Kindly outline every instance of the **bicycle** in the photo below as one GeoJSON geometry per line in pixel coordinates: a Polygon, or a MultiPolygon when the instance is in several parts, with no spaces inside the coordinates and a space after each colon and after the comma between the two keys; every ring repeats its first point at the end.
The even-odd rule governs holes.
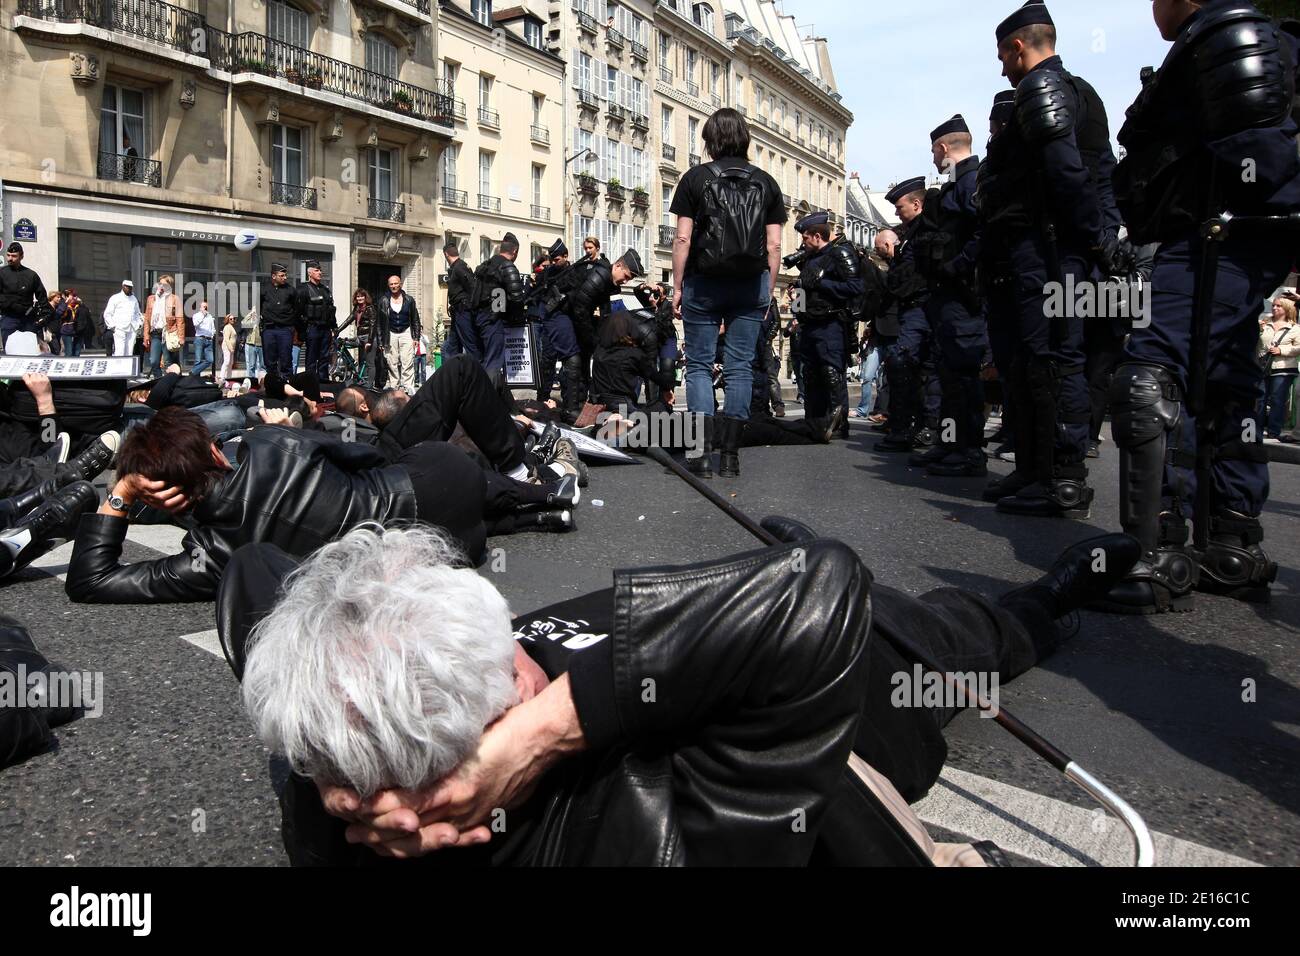
{"type": "Polygon", "coordinates": [[[347,385],[363,385],[368,368],[365,350],[358,339],[358,348],[359,362],[353,359],[350,349],[346,345],[342,345],[339,336],[336,334],[332,336],[329,369],[329,379],[334,382],[341,382],[347,385]]]}

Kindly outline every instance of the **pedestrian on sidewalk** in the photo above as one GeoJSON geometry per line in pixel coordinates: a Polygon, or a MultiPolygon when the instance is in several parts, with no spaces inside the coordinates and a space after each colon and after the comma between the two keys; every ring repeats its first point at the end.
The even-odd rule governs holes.
{"type": "Polygon", "coordinates": [[[1297,308],[1292,300],[1280,296],[1273,301],[1271,319],[1262,319],[1258,354],[1267,374],[1267,382],[1263,406],[1266,416],[1266,438],[1294,445],[1298,441],[1289,434],[1283,436],[1282,431],[1286,421],[1289,401],[1300,370],[1300,328],[1297,324],[1297,308]]]}

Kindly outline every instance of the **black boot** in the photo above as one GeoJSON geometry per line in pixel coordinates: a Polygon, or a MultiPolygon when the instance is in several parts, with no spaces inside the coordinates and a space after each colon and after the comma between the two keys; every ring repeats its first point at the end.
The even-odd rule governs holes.
{"type": "Polygon", "coordinates": [[[1003,498],[1014,495],[1024,488],[1033,483],[1033,478],[1027,471],[1015,470],[1007,475],[993,481],[984,489],[981,496],[984,501],[996,503],[1003,498]]]}
{"type": "Polygon", "coordinates": [[[581,413],[586,400],[586,388],[581,355],[574,355],[561,362],[561,417],[571,425],[581,413]]]}
{"type": "Polygon", "coordinates": [[[577,525],[570,510],[552,510],[532,513],[523,513],[512,516],[512,525],[507,533],[544,532],[567,532],[575,529],[577,525]]]}
{"type": "Polygon", "coordinates": [[[55,474],[60,487],[76,481],[91,481],[97,477],[112,464],[121,445],[121,436],[116,430],[104,433],[94,442],[73,459],[63,464],[57,466],[55,474]]]}
{"type": "Polygon", "coordinates": [[[1121,581],[1141,556],[1141,547],[1135,538],[1125,534],[1110,534],[1088,539],[1072,546],[1062,553],[1042,577],[1030,585],[1014,590],[1000,597],[997,603],[1023,620],[1033,637],[1041,659],[1054,650],[1065,634],[1053,626],[1059,619],[1101,599],[1121,581]]]}
{"type": "Polygon", "coordinates": [[[838,404],[831,411],[827,419],[813,423],[818,438],[824,444],[828,444],[841,429],[846,421],[846,410],[844,406],[838,404]]]}
{"type": "Polygon", "coordinates": [[[1225,509],[1210,518],[1209,541],[1204,551],[1198,553],[1200,572],[1198,589],[1243,600],[1258,602],[1268,600],[1270,584],[1277,578],[1278,565],[1270,560],[1262,549],[1263,531],[1258,518],[1225,509]]]}
{"type": "Polygon", "coordinates": [[[713,416],[699,416],[702,423],[702,453],[695,457],[692,456],[692,450],[688,448],[686,455],[686,468],[697,477],[709,479],[713,478],[712,455],[715,427],[715,420],[713,416]]]}
{"type": "Polygon", "coordinates": [[[740,477],[739,450],[742,432],[746,424],[743,420],[726,416],[720,416],[717,421],[718,437],[720,452],[719,476],[726,478],[740,477]]]}
{"type": "Polygon", "coordinates": [[[58,490],[59,486],[57,479],[51,479],[37,486],[15,496],[0,501],[0,529],[7,528],[13,525],[20,519],[41,504],[58,490]]]}
{"type": "Polygon", "coordinates": [[[977,449],[955,449],[939,461],[927,466],[927,473],[933,476],[944,477],[983,477],[987,475],[986,459],[982,451],[977,449]]]}
{"type": "Polygon", "coordinates": [[[1047,480],[1039,479],[1023,488],[1014,495],[1000,499],[997,504],[998,512],[1041,517],[1056,517],[1079,520],[1090,518],[1091,504],[1095,494],[1094,490],[1087,485],[1087,468],[1080,464],[1057,465],[1053,477],[1047,480]]]}
{"type": "Polygon", "coordinates": [[[924,467],[936,464],[949,456],[955,449],[954,445],[937,442],[924,450],[916,452],[909,457],[909,464],[924,467]]]}
{"type": "Polygon", "coordinates": [[[527,497],[516,510],[523,512],[547,511],[572,508],[580,501],[581,494],[576,475],[566,475],[558,480],[537,485],[527,486],[521,490],[521,497],[527,497]]]}
{"type": "Polygon", "coordinates": [[[0,533],[0,577],[4,577],[53,549],[59,543],[73,537],[82,516],[94,510],[99,504],[98,494],[89,482],[77,482],[59,491],[43,504],[0,533]]]}
{"type": "Polygon", "coordinates": [[[1094,601],[1092,605],[1096,610],[1131,615],[1150,615],[1160,613],[1185,613],[1194,610],[1194,594],[1200,573],[1195,557],[1186,547],[1188,532],[1185,521],[1179,516],[1167,513],[1159,516],[1158,531],[1154,547],[1142,554],[1127,575],[1113,586],[1107,594],[1094,601]]]}

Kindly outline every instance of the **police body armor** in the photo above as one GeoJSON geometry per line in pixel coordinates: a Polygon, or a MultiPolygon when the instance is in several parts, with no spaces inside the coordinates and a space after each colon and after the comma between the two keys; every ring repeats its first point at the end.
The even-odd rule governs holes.
{"type": "Polygon", "coordinates": [[[479,312],[488,311],[498,312],[501,318],[509,324],[523,324],[526,296],[523,279],[513,262],[498,254],[481,264],[475,272],[476,287],[475,310],[479,312]]]}
{"type": "Polygon", "coordinates": [[[298,288],[302,289],[300,307],[302,320],[309,325],[320,325],[331,326],[335,324],[335,308],[330,289],[322,283],[318,285],[307,282],[298,288]]]}

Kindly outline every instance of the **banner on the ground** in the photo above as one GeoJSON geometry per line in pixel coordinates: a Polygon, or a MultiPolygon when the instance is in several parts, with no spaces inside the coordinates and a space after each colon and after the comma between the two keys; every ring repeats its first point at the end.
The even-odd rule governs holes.
{"type": "MultiPolygon", "coordinates": [[[[571,441],[574,445],[576,450],[581,457],[592,457],[614,462],[625,463],[636,463],[638,459],[595,438],[562,426],[557,426],[563,437],[571,441]]],[[[533,430],[539,434],[546,429],[543,423],[533,422],[533,430]]]]}
{"type": "Polygon", "coordinates": [[[530,323],[520,326],[505,326],[506,376],[507,386],[511,388],[534,389],[541,387],[538,378],[542,371],[535,324],[530,323]]]}
{"type": "Polygon", "coordinates": [[[17,355],[0,356],[0,379],[19,379],[25,374],[43,374],[52,380],[72,380],[95,381],[130,379],[140,376],[140,356],[122,356],[64,357],[48,355],[21,356],[17,355]]]}

